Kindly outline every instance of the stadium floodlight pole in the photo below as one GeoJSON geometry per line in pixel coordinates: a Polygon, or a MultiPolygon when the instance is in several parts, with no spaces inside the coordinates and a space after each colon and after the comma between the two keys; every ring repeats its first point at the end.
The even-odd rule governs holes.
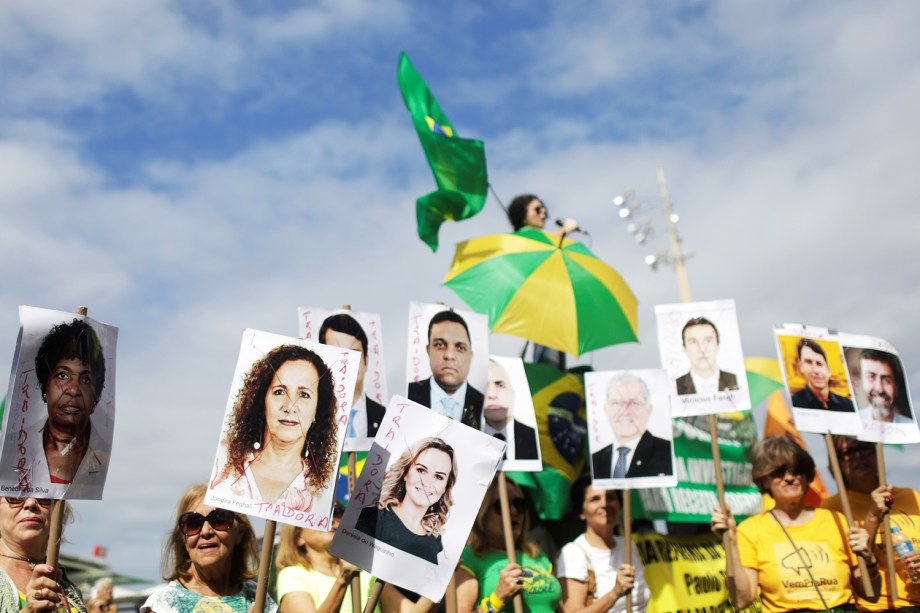
{"type": "Polygon", "coordinates": [[[684,261],[693,254],[683,254],[681,247],[681,239],[677,230],[676,223],[680,218],[673,210],[667,187],[662,163],[658,161],[657,174],[666,221],[671,254],[670,258],[678,283],[682,303],[692,302],[684,261]]]}

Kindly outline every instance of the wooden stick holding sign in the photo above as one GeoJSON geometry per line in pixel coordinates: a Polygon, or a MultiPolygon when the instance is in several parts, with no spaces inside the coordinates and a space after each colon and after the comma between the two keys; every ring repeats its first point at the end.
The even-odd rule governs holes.
{"type": "MultiPolygon", "coordinates": [[[[883,519],[884,540],[885,546],[887,565],[889,593],[889,608],[894,608],[894,603],[898,598],[896,562],[896,558],[891,537],[890,515],[886,513],[883,519]]],[[[886,470],[882,443],[876,443],[876,452],[879,482],[881,484],[887,484],[886,470]]]]}
{"type": "MultiPolygon", "coordinates": [[[[354,490],[357,475],[356,468],[356,451],[347,451],[347,466],[348,476],[347,478],[349,501],[354,490]]],[[[351,581],[352,609],[355,613],[361,609],[361,588],[360,575],[356,574],[351,581]]],[[[342,305],[342,310],[351,311],[351,305],[346,303],[342,305]]],[[[319,341],[324,344],[327,340],[320,337],[319,341]]],[[[365,353],[368,348],[364,346],[365,353]]]]}
{"type": "MultiPolygon", "coordinates": [[[[714,414],[708,414],[708,422],[711,440],[711,450],[714,468],[714,474],[716,483],[717,497],[720,507],[724,513],[728,514],[728,508],[725,499],[725,492],[717,427],[717,416],[714,414]]],[[[730,557],[734,558],[734,553],[737,549],[731,546],[731,536],[727,530],[722,537],[723,548],[725,552],[726,558],[730,557]]],[[[733,577],[735,565],[732,560],[727,560],[726,569],[726,577],[733,577]]]]}
{"type": "MultiPolygon", "coordinates": [[[[624,533],[625,546],[624,553],[624,563],[628,565],[632,565],[632,529],[631,506],[631,490],[627,489],[623,491],[623,511],[624,533]]],[[[632,612],[632,592],[631,590],[626,593],[626,612],[632,612]]],[[[613,491],[607,493],[613,496],[613,491]]]]}
{"type": "Polygon", "coordinates": [[[257,580],[257,588],[253,606],[253,611],[258,612],[264,611],[267,592],[270,569],[273,561],[273,550],[276,528],[276,522],[273,520],[265,520],[265,526],[257,580]]]}
{"type": "MultiPolygon", "coordinates": [[[[498,477],[499,495],[502,514],[502,522],[506,548],[509,564],[516,564],[516,557],[514,538],[510,515],[510,507],[509,503],[506,478],[504,472],[499,472],[498,477]]],[[[523,603],[521,595],[518,594],[514,596],[513,604],[515,613],[523,613],[523,603]]]]}
{"type": "MultiPolygon", "coordinates": [[[[64,513],[65,503],[63,499],[54,499],[50,519],[49,539],[46,552],[46,563],[56,568],[58,565],[64,513]]],[[[80,306],[75,309],[76,315],[86,316],[88,313],[88,308],[84,306],[80,306]]]]}
{"type": "MultiPolygon", "coordinates": [[[[841,504],[847,523],[848,528],[853,525],[854,521],[845,486],[839,464],[831,433],[825,433],[825,440],[832,471],[838,490],[841,494],[840,498],[841,504]]],[[[874,598],[875,594],[869,578],[867,565],[865,561],[861,556],[857,556],[857,562],[860,573],[864,591],[868,598],[874,598]]]]}

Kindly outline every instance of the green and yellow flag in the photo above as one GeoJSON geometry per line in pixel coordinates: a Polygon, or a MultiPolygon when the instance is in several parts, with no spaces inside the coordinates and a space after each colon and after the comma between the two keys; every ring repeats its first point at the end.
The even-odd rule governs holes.
{"type": "Polygon", "coordinates": [[[419,238],[436,252],[439,228],[444,221],[455,221],[472,217],[482,209],[486,200],[488,185],[484,147],[482,141],[458,138],[456,132],[424,81],[403,52],[400,57],[398,72],[398,83],[405,104],[409,112],[435,179],[438,189],[417,199],[417,221],[419,238]]]}
{"type": "Polygon", "coordinates": [[[541,519],[548,520],[562,519],[569,506],[569,493],[572,483],[585,468],[586,420],[583,377],[578,374],[562,371],[546,365],[525,363],[524,366],[533,401],[539,434],[543,470],[539,472],[507,472],[508,478],[526,488],[541,519]]]}

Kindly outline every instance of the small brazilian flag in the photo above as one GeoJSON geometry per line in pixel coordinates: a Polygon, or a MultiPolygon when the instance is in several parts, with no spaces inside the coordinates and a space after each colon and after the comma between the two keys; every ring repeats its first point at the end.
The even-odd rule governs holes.
{"type": "Polygon", "coordinates": [[[482,141],[459,138],[449,120],[443,112],[426,84],[403,51],[399,59],[398,84],[405,104],[410,114],[437,185],[437,190],[417,199],[416,204],[418,235],[433,251],[437,251],[439,227],[446,220],[456,221],[472,217],[482,209],[486,200],[488,185],[484,147],[482,141]]]}

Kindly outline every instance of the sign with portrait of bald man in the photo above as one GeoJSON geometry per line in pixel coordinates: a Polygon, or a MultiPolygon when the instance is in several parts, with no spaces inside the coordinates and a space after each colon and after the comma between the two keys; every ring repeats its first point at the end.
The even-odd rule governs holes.
{"type": "Polygon", "coordinates": [[[317,307],[299,307],[298,312],[298,336],[306,340],[361,352],[363,358],[359,363],[353,402],[349,419],[344,446],[344,451],[365,451],[369,449],[383,419],[388,398],[382,336],[381,318],[379,314],[317,307]]]}
{"type": "Polygon", "coordinates": [[[839,333],[838,339],[842,346],[845,360],[848,369],[861,426],[859,440],[892,444],[920,443],[920,433],[911,401],[907,380],[902,362],[895,348],[883,339],[867,336],[839,333]]]}
{"type": "Polygon", "coordinates": [[[489,362],[489,378],[484,401],[481,430],[486,433],[506,442],[508,446],[500,470],[507,471],[542,471],[538,431],[534,407],[522,359],[510,357],[491,356],[489,362]]]}
{"type": "Polygon", "coordinates": [[[593,482],[598,489],[669,487],[677,484],[673,446],[672,420],[667,374],[661,369],[585,372],[585,384],[588,419],[588,438],[593,482]]]}
{"type": "Polygon", "coordinates": [[[655,306],[658,329],[659,347],[662,365],[668,373],[674,416],[681,417],[729,412],[751,408],[734,300],[713,301],[655,306]]]}
{"type": "Polygon", "coordinates": [[[786,324],[774,330],[778,354],[785,383],[791,400],[793,416],[798,429],[803,432],[824,433],[857,436],[861,430],[860,420],[857,414],[847,369],[837,335],[824,328],[791,324],[786,324]]]}
{"type": "Polygon", "coordinates": [[[410,302],[407,361],[408,398],[437,412],[457,420],[477,430],[481,429],[484,394],[488,380],[488,321],[486,316],[468,311],[451,309],[441,305],[410,302]]]}

